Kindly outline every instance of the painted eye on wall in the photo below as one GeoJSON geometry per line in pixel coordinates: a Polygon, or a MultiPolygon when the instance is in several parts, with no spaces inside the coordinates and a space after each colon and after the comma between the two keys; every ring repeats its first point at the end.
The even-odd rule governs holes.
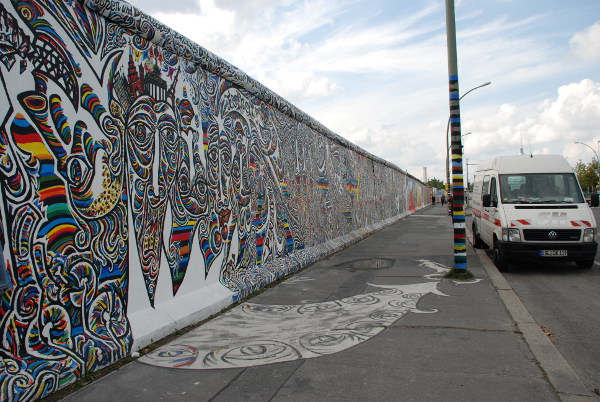
{"type": "Polygon", "coordinates": [[[147,136],[149,131],[149,127],[145,124],[141,122],[137,122],[133,128],[134,128],[134,133],[137,139],[143,139],[147,136]]]}
{"type": "Polygon", "coordinates": [[[214,146],[210,146],[208,152],[208,159],[211,163],[216,165],[218,163],[219,159],[219,152],[217,147],[214,146]]]}
{"type": "Polygon", "coordinates": [[[78,155],[72,155],[67,162],[67,176],[69,181],[71,185],[78,186],[89,178],[91,173],[92,167],[85,157],[78,155]]]}
{"type": "Polygon", "coordinates": [[[220,156],[221,168],[228,174],[229,174],[231,167],[231,150],[228,144],[224,142],[220,148],[220,156]]]}
{"type": "Polygon", "coordinates": [[[189,194],[191,190],[190,185],[189,175],[184,174],[179,175],[178,182],[178,188],[182,195],[183,194],[189,194]]]}

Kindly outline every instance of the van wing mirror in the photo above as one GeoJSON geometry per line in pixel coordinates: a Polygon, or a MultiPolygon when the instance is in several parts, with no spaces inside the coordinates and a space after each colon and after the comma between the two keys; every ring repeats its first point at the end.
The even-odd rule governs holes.
{"type": "Polygon", "coordinates": [[[497,207],[497,202],[493,201],[492,202],[491,194],[484,194],[482,197],[482,201],[483,207],[497,207]]]}

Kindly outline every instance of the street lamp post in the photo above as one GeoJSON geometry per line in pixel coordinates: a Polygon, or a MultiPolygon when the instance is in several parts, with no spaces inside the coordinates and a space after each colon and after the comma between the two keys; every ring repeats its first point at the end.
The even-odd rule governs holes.
{"type": "MultiPolygon", "coordinates": [[[[449,161],[450,157],[450,145],[449,143],[450,131],[451,115],[448,119],[446,133],[446,146],[447,150],[446,161],[446,177],[447,179],[446,190],[449,190],[450,182],[450,165],[449,161]]],[[[491,82],[486,82],[469,90],[459,98],[459,102],[468,94],[473,91],[480,88],[491,84],[491,82]]]]}
{"type": "MultiPolygon", "coordinates": [[[[454,238],[454,274],[460,275],[467,273],[467,247],[466,222],[464,209],[465,193],[463,167],[461,132],[460,103],[461,99],[476,88],[467,91],[463,96],[459,96],[459,83],[458,74],[455,17],[454,0],[445,0],[446,12],[446,21],[448,64],[449,92],[449,111],[448,130],[451,134],[452,164],[452,218],[454,238]]],[[[480,86],[490,85],[488,82],[480,86]]],[[[449,179],[449,172],[447,178],[449,179]]]]}
{"type": "Polygon", "coordinates": [[[585,146],[592,150],[592,151],[596,157],[596,161],[598,162],[598,153],[589,145],[582,142],[575,142],[573,143],[583,145],[585,146]]]}
{"type": "MultiPolygon", "coordinates": [[[[465,165],[466,170],[465,183],[465,205],[469,206],[469,179],[468,170],[469,162],[468,164],[468,159],[467,157],[467,162],[465,165]]],[[[461,139],[466,136],[467,136],[473,133],[471,132],[467,132],[469,133],[461,134],[461,139]]],[[[461,145],[463,149],[464,149],[464,145],[461,145]]],[[[451,148],[448,148],[448,153],[450,149],[451,148]]],[[[463,151],[463,155],[464,157],[464,153],[463,151]]]]}
{"type": "MultiPolygon", "coordinates": [[[[468,195],[469,193],[469,166],[476,166],[480,164],[478,163],[469,163],[469,159],[467,157],[466,170],[466,191],[468,195]]],[[[467,201],[467,205],[469,204],[467,201]]]]}
{"type": "MultiPolygon", "coordinates": [[[[450,180],[449,175],[448,157],[450,152],[451,146],[447,144],[447,160],[446,162],[447,176],[446,191],[449,191],[450,180]]],[[[461,139],[466,136],[472,134],[472,132],[469,132],[465,134],[461,134],[461,139]]],[[[464,144],[462,147],[464,148],[464,144]]]]}
{"type": "MultiPolygon", "coordinates": [[[[471,132],[469,132],[465,134],[461,134],[461,138],[469,135],[473,133],[471,132]]],[[[450,149],[450,146],[447,147],[449,152],[450,149]]]]}
{"type": "Polygon", "coordinates": [[[454,274],[460,275],[467,273],[467,257],[466,222],[464,210],[464,188],[462,154],[461,143],[461,130],[459,84],[458,75],[454,0],[446,0],[446,20],[448,63],[449,93],[449,109],[450,113],[448,127],[451,131],[452,137],[453,182],[452,191],[452,217],[454,237],[454,265],[453,263],[454,274]]]}

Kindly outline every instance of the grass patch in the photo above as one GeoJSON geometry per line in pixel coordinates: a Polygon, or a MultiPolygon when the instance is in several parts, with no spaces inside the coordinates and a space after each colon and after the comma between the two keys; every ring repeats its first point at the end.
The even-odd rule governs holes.
{"type": "Polygon", "coordinates": [[[475,278],[475,275],[468,270],[457,270],[453,268],[448,272],[443,277],[447,279],[466,280],[469,280],[475,278]]]}

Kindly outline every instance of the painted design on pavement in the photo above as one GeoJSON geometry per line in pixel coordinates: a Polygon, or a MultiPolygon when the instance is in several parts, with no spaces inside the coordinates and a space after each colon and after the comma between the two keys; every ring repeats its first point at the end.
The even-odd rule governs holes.
{"type": "MultiPolygon", "coordinates": [[[[405,285],[369,285],[379,290],[342,299],[318,303],[291,305],[270,305],[245,303],[171,343],[160,348],[140,358],[140,362],[162,367],[192,369],[207,369],[248,367],[322,356],[340,352],[365,341],[376,335],[408,313],[437,313],[436,309],[422,310],[417,307],[421,297],[430,293],[445,296],[437,287],[440,279],[424,276],[435,281],[405,285]]],[[[449,269],[443,265],[427,260],[419,260],[419,266],[435,270],[437,275],[449,269]]]]}

